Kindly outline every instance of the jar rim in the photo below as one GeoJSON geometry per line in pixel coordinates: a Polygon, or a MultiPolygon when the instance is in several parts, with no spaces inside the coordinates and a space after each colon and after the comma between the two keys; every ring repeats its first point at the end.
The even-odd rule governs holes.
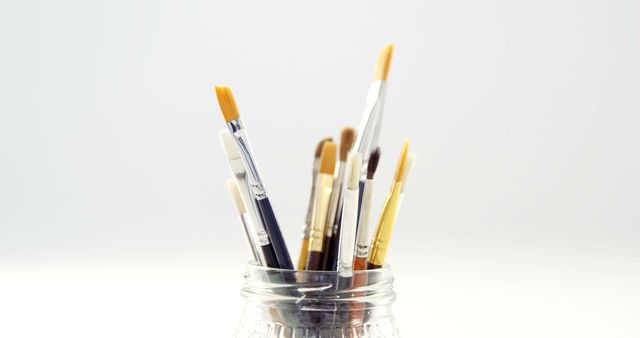
{"type": "Polygon", "coordinates": [[[393,289],[393,278],[390,267],[387,265],[379,269],[354,271],[352,276],[347,277],[341,276],[339,272],[333,271],[290,270],[286,269],[271,268],[249,263],[244,275],[245,281],[241,294],[247,301],[256,302],[272,307],[287,308],[321,309],[332,308],[338,303],[358,303],[367,308],[388,305],[396,298],[393,289]]]}
{"type": "MultiPolygon", "coordinates": [[[[336,271],[314,270],[298,270],[275,268],[263,266],[253,261],[249,261],[246,265],[247,272],[251,271],[262,272],[284,273],[287,274],[293,273],[300,274],[320,274],[329,276],[330,275],[339,276],[340,272],[336,271]]],[[[375,269],[359,270],[353,270],[351,275],[371,275],[375,274],[380,275],[391,275],[391,266],[388,264],[386,264],[380,268],[375,269]]]]}

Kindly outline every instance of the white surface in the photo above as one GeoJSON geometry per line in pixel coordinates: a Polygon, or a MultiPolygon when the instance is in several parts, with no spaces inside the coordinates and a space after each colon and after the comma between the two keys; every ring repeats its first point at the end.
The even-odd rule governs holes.
{"type": "Polygon", "coordinates": [[[0,337],[227,337],[239,315],[242,266],[248,255],[223,182],[230,175],[216,134],[223,125],[211,86],[224,83],[233,87],[287,242],[296,257],[309,188],[311,156],[317,140],[347,124],[357,125],[378,50],[389,40],[396,44],[382,133],[383,151],[374,207],[382,205],[404,135],[410,137],[418,160],[398,220],[388,261],[396,267],[398,298],[396,313],[404,336],[470,337],[638,337],[640,213],[639,100],[640,84],[639,1],[490,1],[408,2],[358,1],[309,5],[298,2],[131,1],[0,1],[0,337]]]}
{"type": "MultiPolygon", "coordinates": [[[[473,247],[473,252],[457,252],[451,249],[428,250],[433,257],[424,262],[425,269],[417,271],[407,266],[394,267],[398,297],[393,310],[404,337],[637,337],[640,295],[637,291],[640,275],[628,269],[638,261],[619,261],[615,264],[604,254],[580,258],[573,255],[539,251],[526,253],[510,250],[473,247]]],[[[1,318],[0,336],[8,337],[230,337],[242,311],[242,300],[239,295],[242,269],[235,265],[215,268],[210,263],[217,259],[174,255],[163,260],[125,261],[107,261],[96,259],[82,263],[48,263],[46,267],[23,264],[0,278],[1,318]]]]}

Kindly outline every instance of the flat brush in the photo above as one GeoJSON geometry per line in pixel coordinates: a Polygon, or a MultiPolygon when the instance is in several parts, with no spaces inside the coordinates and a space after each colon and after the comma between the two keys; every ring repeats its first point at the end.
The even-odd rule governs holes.
{"type": "Polygon", "coordinates": [[[244,203],[251,224],[250,233],[254,235],[254,245],[258,245],[260,248],[257,252],[260,259],[257,261],[264,265],[270,267],[279,267],[273,247],[270,241],[259,212],[259,208],[256,200],[252,197],[251,190],[247,177],[247,173],[239,150],[231,134],[228,130],[224,129],[219,132],[220,140],[231,171],[233,174],[238,186],[240,195],[244,203]]]}
{"type": "Polygon", "coordinates": [[[325,270],[331,271],[335,271],[337,267],[339,244],[340,223],[343,195],[343,182],[345,174],[345,165],[348,154],[352,147],[355,139],[355,129],[348,127],[342,129],[341,135],[338,173],[333,184],[333,188],[329,205],[329,210],[325,227],[325,234],[323,248],[323,265],[325,270]]]}
{"type": "Polygon", "coordinates": [[[303,238],[297,266],[297,270],[304,270],[306,267],[308,252],[309,237],[311,229],[311,225],[315,198],[315,191],[316,177],[318,173],[320,165],[320,155],[325,142],[332,141],[334,140],[330,137],[321,140],[317,145],[315,151],[315,155],[312,170],[312,182],[308,208],[305,220],[305,226],[303,232],[303,238]]]}
{"type": "Polygon", "coordinates": [[[337,268],[340,277],[349,278],[352,276],[353,259],[356,235],[356,230],[358,209],[359,187],[359,181],[361,162],[361,155],[355,152],[350,152],[347,164],[347,176],[344,197],[344,204],[342,216],[339,249],[339,258],[337,268]]]}
{"type": "Polygon", "coordinates": [[[395,174],[391,189],[383,207],[378,223],[375,235],[371,245],[370,252],[367,261],[367,269],[373,269],[381,268],[384,264],[390,241],[393,228],[397,215],[403,179],[407,161],[409,146],[409,141],[405,139],[397,165],[395,174]]]}
{"type": "Polygon", "coordinates": [[[332,142],[326,142],[323,147],[320,159],[320,167],[316,182],[316,194],[309,243],[309,252],[307,260],[306,270],[322,270],[324,229],[326,222],[330,197],[333,187],[334,175],[336,160],[336,144],[332,142]]]}
{"type": "Polygon", "coordinates": [[[279,268],[284,269],[294,269],[288,250],[273,210],[265,187],[250,147],[246,131],[241,118],[233,95],[230,88],[226,87],[216,86],[215,89],[220,107],[228,128],[240,152],[242,161],[247,171],[248,180],[252,196],[257,203],[261,219],[273,247],[279,268]]]}
{"type": "Polygon", "coordinates": [[[252,253],[252,257],[253,257],[255,261],[262,265],[261,261],[260,256],[255,246],[255,241],[249,229],[249,225],[248,225],[250,221],[248,217],[247,210],[240,194],[239,188],[235,178],[228,178],[225,182],[227,188],[231,196],[232,200],[240,219],[242,225],[245,238],[252,253]]]}
{"type": "Polygon", "coordinates": [[[361,206],[357,229],[356,244],[356,251],[354,259],[353,268],[355,270],[366,270],[367,263],[366,263],[369,252],[370,222],[371,206],[372,202],[374,177],[376,171],[378,167],[379,161],[381,154],[380,147],[377,147],[370,155],[367,170],[366,180],[364,186],[364,192],[362,192],[362,204],[361,206]]]}
{"type": "Polygon", "coordinates": [[[363,186],[366,178],[367,165],[370,153],[373,149],[379,146],[379,139],[382,120],[384,101],[386,93],[387,79],[390,67],[394,49],[394,44],[387,44],[380,53],[377,62],[374,74],[374,79],[369,88],[366,100],[366,104],[358,131],[357,138],[355,144],[357,151],[363,157],[363,164],[361,169],[360,190],[362,194],[363,190],[363,186]]]}

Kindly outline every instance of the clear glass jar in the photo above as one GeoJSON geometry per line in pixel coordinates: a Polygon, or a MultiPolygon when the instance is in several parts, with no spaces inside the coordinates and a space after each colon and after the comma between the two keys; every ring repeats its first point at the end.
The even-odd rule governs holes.
{"type": "Polygon", "coordinates": [[[398,330],[391,311],[391,304],[395,298],[393,287],[393,278],[387,265],[383,269],[354,271],[352,277],[341,277],[336,271],[299,271],[275,269],[248,264],[245,276],[245,284],[241,292],[247,304],[234,336],[238,338],[255,338],[312,337],[316,338],[335,337],[399,337],[398,330]]]}

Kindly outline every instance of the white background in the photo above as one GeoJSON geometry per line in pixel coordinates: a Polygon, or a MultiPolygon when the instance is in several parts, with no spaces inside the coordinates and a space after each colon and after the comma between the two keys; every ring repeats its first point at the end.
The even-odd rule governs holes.
{"type": "Polygon", "coordinates": [[[376,206],[381,204],[389,185],[402,138],[408,136],[418,159],[397,224],[388,260],[394,267],[398,297],[394,310],[404,337],[638,337],[640,312],[640,159],[638,155],[640,116],[640,1],[363,1],[307,3],[298,2],[134,1],[0,1],[0,337],[229,337],[241,313],[242,272],[248,253],[223,182],[230,175],[217,138],[224,125],[211,88],[215,84],[232,85],[290,250],[296,258],[309,188],[311,159],[317,140],[359,120],[378,51],[388,42],[396,43],[382,133],[383,155],[376,187],[376,206]]]}

